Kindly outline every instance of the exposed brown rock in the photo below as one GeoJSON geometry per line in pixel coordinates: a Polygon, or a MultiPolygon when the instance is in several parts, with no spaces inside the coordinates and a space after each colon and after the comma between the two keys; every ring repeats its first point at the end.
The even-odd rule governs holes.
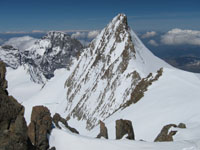
{"type": "Polygon", "coordinates": [[[178,126],[178,128],[186,128],[186,125],[184,123],[180,123],[178,126]]]}
{"type": "Polygon", "coordinates": [[[5,78],[6,73],[6,69],[5,65],[1,60],[0,63],[0,87],[4,92],[6,90],[7,86],[7,82],[5,78]]]}
{"type": "Polygon", "coordinates": [[[104,122],[100,121],[100,132],[97,137],[98,138],[104,137],[104,138],[108,139],[108,136],[107,127],[106,127],[104,122]]]}
{"type": "Polygon", "coordinates": [[[6,89],[7,87],[7,82],[5,79],[6,70],[4,62],[0,62],[0,150],[32,150],[31,147],[32,147],[31,143],[27,142],[29,141],[27,133],[27,127],[26,122],[23,115],[24,115],[24,107],[15,100],[12,96],[8,96],[8,93],[6,89]]]}
{"type": "Polygon", "coordinates": [[[116,123],[116,139],[120,139],[124,137],[124,135],[128,134],[126,135],[129,135],[125,138],[132,140],[136,139],[135,138],[134,135],[133,127],[132,126],[132,122],[128,120],[124,120],[120,119],[121,120],[117,120],[116,123]]]}
{"type": "Polygon", "coordinates": [[[170,124],[163,127],[161,131],[154,141],[157,142],[169,141],[173,141],[173,137],[176,133],[178,131],[170,131],[169,133],[169,129],[172,127],[179,128],[186,128],[186,125],[184,123],[180,123],[178,126],[174,124],[170,124]]]}
{"type": "Polygon", "coordinates": [[[48,134],[50,134],[52,127],[52,120],[50,112],[47,107],[41,106],[36,106],[34,107],[33,108],[31,118],[31,123],[29,124],[28,131],[28,135],[33,145],[39,150],[47,150],[49,147],[48,138],[48,134]]]}
{"type": "Polygon", "coordinates": [[[134,103],[136,103],[143,97],[145,92],[147,91],[149,86],[153,84],[152,83],[156,81],[161,77],[163,72],[163,68],[160,68],[157,72],[156,76],[154,77],[153,77],[151,72],[147,77],[142,79],[136,86],[133,90],[131,94],[131,96],[130,100],[128,100],[124,105],[123,103],[122,108],[125,108],[129,106],[134,103]]]}
{"type": "Polygon", "coordinates": [[[62,118],[57,112],[53,117],[53,121],[57,128],[61,129],[60,124],[59,126],[59,122],[60,122],[68,129],[72,132],[78,134],[80,133],[76,130],[76,129],[69,126],[66,119],[62,118]]]}
{"type": "Polygon", "coordinates": [[[49,148],[51,149],[47,149],[50,150],[56,150],[56,148],[54,147],[49,148]]]}
{"type": "Polygon", "coordinates": [[[59,124],[60,121],[63,125],[65,125],[66,129],[68,126],[68,125],[67,121],[63,118],[57,113],[53,116],[53,121],[55,124],[57,128],[61,129],[60,125],[59,124]]]}

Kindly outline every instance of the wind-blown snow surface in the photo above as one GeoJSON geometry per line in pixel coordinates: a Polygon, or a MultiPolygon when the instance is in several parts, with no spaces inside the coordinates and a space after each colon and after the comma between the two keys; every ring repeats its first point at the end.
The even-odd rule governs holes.
{"type": "MultiPolygon", "coordinates": [[[[76,128],[80,132],[81,136],[72,134],[67,130],[52,129],[53,130],[50,136],[50,146],[56,146],[57,150],[70,149],[68,150],[91,149],[109,149],[107,150],[116,149],[114,150],[121,149],[127,150],[131,149],[144,150],[170,150],[199,150],[200,142],[200,113],[199,109],[200,103],[200,75],[179,70],[172,67],[156,57],[142,44],[133,31],[129,30],[131,36],[135,51],[134,55],[130,61],[128,68],[131,69],[131,62],[141,77],[146,77],[151,71],[154,75],[160,67],[163,67],[163,74],[158,80],[152,84],[144,94],[144,97],[138,102],[129,106],[124,109],[120,109],[104,120],[105,123],[108,128],[108,135],[110,140],[98,139],[94,139],[99,132],[99,126],[97,126],[90,131],[86,130],[86,120],[78,120],[71,118],[69,125],[76,128]],[[137,141],[119,140],[112,140],[115,139],[115,121],[122,118],[131,120],[134,128],[135,136],[137,141]],[[179,131],[173,139],[177,142],[161,143],[152,143],[164,125],[171,123],[177,124],[181,122],[185,123],[188,129],[171,129],[179,131]],[[140,138],[149,142],[139,142],[140,138]]],[[[31,82],[27,74],[21,66],[18,70],[8,69],[7,73],[8,87],[9,93],[25,106],[25,116],[27,123],[29,123],[32,109],[32,106],[39,105],[46,105],[50,110],[52,115],[56,112],[60,113],[65,118],[69,113],[66,109],[67,100],[66,99],[67,94],[65,86],[65,82],[73,72],[79,62],[80,59],[84,59],[84,52],[78,61],[74,60],[74,64],[71,66],[70,71],[63,69],[56,70],[55,76],[48,81],[44,86],[31,82]]],[[[102,33],[93,41],[98,43],[98,41],[102,33]]],[[[118,52],[114,53],[112,58],[117,58],[118,52]]],[[[96,101],[93,101],[88,109],[92,108],[96,101]]],[[[118,91],[119,97],[121,89],[119,89],[118,91]]],[[[116,50],[121,51],[117,47],[116,50]]]]}

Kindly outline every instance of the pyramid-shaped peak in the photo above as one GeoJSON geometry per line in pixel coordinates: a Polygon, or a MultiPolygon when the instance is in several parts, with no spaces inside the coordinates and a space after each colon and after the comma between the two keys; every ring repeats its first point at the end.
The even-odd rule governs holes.
{"type": "Polygon", "coordinates": [[[119,14],[113,18],[114,19],[110,22],[113,24],[125,25],[123,26],[127,29],[128,29],[128,25],[127,16],[125,14],[121,13],[119,14]]]}
{"type": "Polygon", "coordinates": [[[121,13],[119,14],[113,18],[113,22],[115,20],[120,20],[127,19],[127,16],[125,14],[121,13]]]}

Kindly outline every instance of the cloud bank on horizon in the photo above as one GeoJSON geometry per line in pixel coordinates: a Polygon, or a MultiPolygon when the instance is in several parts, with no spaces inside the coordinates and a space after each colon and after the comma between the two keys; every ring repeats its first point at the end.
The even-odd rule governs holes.
{"type": "Polygon", "coordinates": [[[171,46],[185,45],[200,46],[200,31],[194,30],[186,30],[175,28],[163,33],[158,33],[155,31],[149,31],[141,35],[140,38],[144,40],[148,40],[148,42],[146,42],[152,46],[166,45],[171,46]]]}
{"type": "Polygon", "coordinates": [[[149,31],[151,32],[147,32],[140,37],[143,38],[143,39],[153,37],[157,35],[158,34],[154,31],[149,31]]]}
{"type": "Polygon", "coordinates": [[[192,30],[173,29],[169,31],[161,37],[161,43],[168,45],[195,45],[200,46],[200,31],[192,30]]]}
{"type": "MultiPolygon", "coordinates": [[[[200,31],[194,30],[185,30],[176,28],[168,31],[164,33],[162,33],[154,31],[149,31],[142,34],[140,32],[139,36],[143,41],[145,45],[149,45],[154,47],[165,46],[180,46],[187,45],[196,46],[200,46],[200,31]]],[[[38,38],[34,38],[30,35],[29,36],[15,37],[11,38],[5,42],[5,40],[4,39],[0,37],[0,44],[4,44],[11,45],[17,48],[24,50],[28,48],[28,46],[35,42],[38,38]]],[[[72,38],[76,38],[77,39],[85,46],[86,46],[98,35],[100,31],[99,30],[83,31],[79,30],[77,31],[65,31],[66,33],[71,35],[72,38]]],[[[47,33],[43,31],[35,30],[30,33],[40,33],[44,32],[42,33],[47,33]]]]}

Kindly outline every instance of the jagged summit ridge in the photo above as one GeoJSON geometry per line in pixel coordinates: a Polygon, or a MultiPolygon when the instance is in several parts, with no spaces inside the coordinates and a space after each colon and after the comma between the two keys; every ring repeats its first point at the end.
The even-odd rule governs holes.
{"type": "MultiPolygon", "coordinates": [[[[109,23],[91,43],[88,48],[84,50],[79,59],[75,68],[69,77],[66,82],[67,95],[66,112],[69,113],[68,117],[73,117],[79,120],[87,120],[87,129],[91,129],[97,124],[99,120],[104,120],[122,107],[127,102],[132,103],[131,96],[136,87],[144,91],[146,90],[146,86],[142,87],[140,82],[149,84],[155,80],[156,72],[161,68],[162,64],[154,67],[155,69],[148,68],[148,71],[144,72],[143,70],[148,62],[153,61],[158,59],[149,52],[142,52],[144,51],[148,51],[134,33],[128,26],[127,17],[123,14],[119,14],[109,23]],[[152,60],[146,60],[149,56],[152,60]],[[140,54],[145,54],[144,57],[140,54]],[[153,74],[148,74],[152,71],[153,74]]],[[[142,94],[137,97],[140,97],[142,94]]]]}

